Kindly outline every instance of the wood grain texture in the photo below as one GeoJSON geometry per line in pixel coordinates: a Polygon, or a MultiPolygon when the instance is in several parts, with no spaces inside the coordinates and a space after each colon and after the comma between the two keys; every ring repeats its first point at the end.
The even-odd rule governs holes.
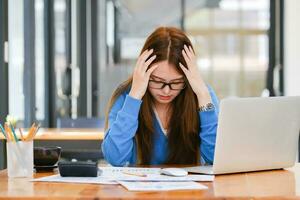
{"type": "MultiPolygon", "coordinates": [[[[214,182],[205,182],[204,185],[208,186],[207,190],[178,191],[158,192],[131,192],[119,185],[106,185],[84,184],[55,183],[35,182],[31,182],[27,179],[17,178],[8,180],[6,170],[0,171],[0,199],[28,198],[31,199],[144,199],[197,199],[216,198],[229,199],[252,198],[256,199],[263,198],[295,198],[299,197],[300,189],[300,165],[296,164],[294,167],[286,170],[277,170],[267,171],[216,176],[214,182]]],[[[40,177],[53,174],[54,173],[36,173],[34,177],[40,177]]]]}
{"type": "MultiPolygon", "coordinates": [[[[62,129],[54,128],[49,128],[45,129],[40,129],[34,139],[35,140],[103,140],[104,136],[104,132],[103,129],[80,129],[66,128],[62,129]]],[[[4,135],[0,134],[0,139],[4,139],[4,135]]],[[[23,132],[25,136],[29,133],[26,131],[23,132]]],[[[18,131],[17,134],[19,136],[18,131]]]]}

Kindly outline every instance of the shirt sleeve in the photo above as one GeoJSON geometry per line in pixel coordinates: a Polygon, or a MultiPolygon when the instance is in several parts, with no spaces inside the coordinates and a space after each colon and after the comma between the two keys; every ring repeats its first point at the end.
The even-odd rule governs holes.
{"type": "Polygon", "coordinates": [[[124,166],[128,164],[128,163],[132,163],[136,156],[134,136],[138,127],[138,116],[140,108],[142,101],[131,97],[128,95],[121,95],[116,101],[113,106],[109,113],[108,119],[109,127],[105,132],[105,136],[102,145],[102,149],[105,159],[111,164],[115,166],[124,166]]]}
{"type": "Polygon", "coordinates": [[[214,108],[213,110],[207,111],[199,112],[200,120],[200,149],[201,161],[200,159],[201,164],[213,164],[216,138],[218,121],[219,106],[219,102],[217,97],[215,93],[211,87],[209,87],[208,86],[214,108]]]}

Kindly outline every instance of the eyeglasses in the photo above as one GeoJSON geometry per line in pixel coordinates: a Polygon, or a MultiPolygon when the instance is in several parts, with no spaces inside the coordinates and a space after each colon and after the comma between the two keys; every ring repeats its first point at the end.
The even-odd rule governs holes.
{"type": "Polygon", "coordinates": [[[149,81],[149,85],[147,85],[151,88],[156,89],[162,89],[166,86],[170,86],[168,87],[172,90],[180,90],[184,89],[186,85],[185,82],[181,81],[182,82],[172,82],[168,83],[160,81],[150,80],[149,81]]]}

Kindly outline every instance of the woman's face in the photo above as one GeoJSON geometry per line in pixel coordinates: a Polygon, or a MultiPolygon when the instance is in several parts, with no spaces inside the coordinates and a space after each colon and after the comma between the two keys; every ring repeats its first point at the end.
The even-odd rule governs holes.
{"type": "Polygon", "coordinates": [[[154,97],[155,103],[167,104],[171,102],[181,91],[185,86],[184,79],[184,75],[180,73],[174,65],[168,63],[168,61],[162,61],[157,63],[155,63],[159,65],[157,69],[154,70],[150,77],[149,83],[148,85],[148,89],[151,95],[154,97]],[[172,84],[170,85],[164,85],[166,84],[172,84]]]}

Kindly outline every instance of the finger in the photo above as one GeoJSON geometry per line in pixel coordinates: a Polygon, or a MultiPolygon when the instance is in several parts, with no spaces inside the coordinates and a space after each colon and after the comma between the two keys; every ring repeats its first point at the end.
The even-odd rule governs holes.
{"type": "Polygon", "coordinates": [[[182,70],[183,71],[186,76],[188,72],[188,70],[183,64],[179,62],[179,65],[182,70]]]}
{"type": "Polygon", "coordinates": [[[136,67],[135,68],[139,67],[141,62],[141,57],[148,52],[147,48],[144,52],[143,51],[141,55],[139,55],[139,56],[136,63],[136,67]]]}
{"type": "Polygon", "coordinates": [[[151,63],[155,60],[156,56],[157,55],[154,55],[148,59],[144,64],[144,65],[145,71],[151,63]]]}
{"type": "Polygon", "coordinates": [[[143,55],[141,57],[141,64],[144,64],[145,62],[148,58],[153,52],[153,49],[151,49],[143,55]]]}
{"type": "Polygon", "coordinates": [[[192,47],[193,46],[189,46],[190,54],[192,57],[193,59],[195,57],[195,53],[192,47]]]}
{"type": "Polygon", "coordinates": [[[137,67],[141,66],[142,65],[144,61],[143,60],[144,56],[145,56],[150,52],[148,51],[152,51],[147,49],[138,57],[137,63],[137,67]]]}
{"type": "Polygon", "coordinates": [[[159,65],[155,65],[153,66],[148,69],[146,73],[149,78],[152,73],[159,65]]]}
{"type": "Polygon", "coordinates": [[[190,59],[189,53],[190,54],[188,47],[187,46],[187,45],[184,45],[184,50],[188,58],[190,59]]]}
{"type": "Polygon", "coordinates": [[[191,53],[188,47],[186,46],[188,45],[184,45],[184,49],[186,54],[187,54],[188,58],[191,59],[192,57],[191,58],[191,53]]]}
{"type": "Polygon", "coordinates": [[[140,58],[146,55],[150,50],[146,49],[139,57],[140,58]]]}
{"type": "Polygon", "coordinates": [[[183,48],[182,52],[184,59],[185,60],[188,65],[190,61],[184,49],[183,48]]]}

